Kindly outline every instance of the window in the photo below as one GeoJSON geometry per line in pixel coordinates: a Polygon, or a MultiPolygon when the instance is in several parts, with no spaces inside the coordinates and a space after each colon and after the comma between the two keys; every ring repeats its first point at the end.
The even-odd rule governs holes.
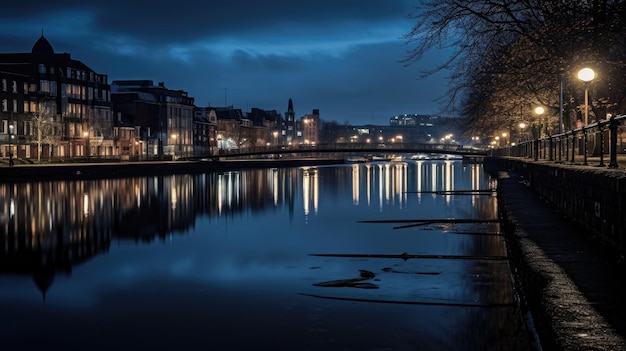
{"type": "Polygon", "coordinates": [[[45,80],[41,80],[40,83],[40,91],[43,93],[49,93],[51,92],[50,81],[45,80]]]}
{"type": "Polygon", "coordinates": [[[7,91],[7,81],[6,79],[2,79],[2,91],[7,91]]]}
{"type": "Polygon", "coordinates": [[[12,104],[13,106],[12,111],[16,113],[18,112],[18,102],[17,100],[13,100],[13,104],[12,104]]]}
{"type": "Polygon", "coordinates": [[[17,93],[17,83],[16,81],[12,81],[12,91],[13,93],[17,93]]]}
{"type": "Polygon", "coordinates": [[[8,103],[7,99],[3,99],[2,102],[2,110],[3,112],[7,112],[8,110],[8,103]]]}
{"type": "Polygon", "coordinates": [[[46,72],[46,66],[43,64],[39,64],[39,73],[45,74],[46,72]]]}
{"type": "Polygon", "coordinates": [[[55,81],[51,81],[50,84],[50,95],[53,96],[57,96],[57,82],[55,81]]]}

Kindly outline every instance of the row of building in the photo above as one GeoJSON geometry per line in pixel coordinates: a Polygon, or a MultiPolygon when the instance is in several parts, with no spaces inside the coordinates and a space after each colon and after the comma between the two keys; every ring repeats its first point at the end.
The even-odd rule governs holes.
{"type": "Polygon", "coordinates": [[[80,61],[72,59],[69,53],[55,53],[50,43],[42,34],[29,53],[0,53],[0,100],[2,104],[0,112],[0,158],[19,158],[26,159],[88,157],[133,159],[138,158],[174,158],[217,154],[219,149],[299,143],[318,143],[320,126],[319,109],[296,120],[292,99],[289,98],[287,112],[282,115],[279,111],[254,108],[247,112],[231,107],[198,107],[186,91],[167,89],[162,81],[155,85],[152,80],[116,80],[109,83],[107,75],[97,73],[80,61]]]}

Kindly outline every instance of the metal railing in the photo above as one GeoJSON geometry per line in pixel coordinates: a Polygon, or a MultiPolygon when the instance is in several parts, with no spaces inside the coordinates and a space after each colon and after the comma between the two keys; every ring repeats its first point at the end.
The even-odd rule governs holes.
{"type": "Polygon", "coordinates": [[[609,161],[608,168],[618,168],[617,158],[618,154],[626,154],[626,114],[612,117],[606,120],[601,120],[571,131],[532,140],[527,140],[511,146],[495,149],[490,153],[494,156],[506,156],[528,158],[536,160],[546,160],[560,163],[565,162],[576,164],[588,165],[591,157],[599,162],[597,166],[606,168],[605,159],[609,161]]]}

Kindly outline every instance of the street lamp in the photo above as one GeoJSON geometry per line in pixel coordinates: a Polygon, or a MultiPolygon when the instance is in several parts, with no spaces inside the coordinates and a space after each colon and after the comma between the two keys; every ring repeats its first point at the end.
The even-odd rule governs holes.
{"type": "Polygon", "coordinates": [[[13,147],[12,147],[14,135],[13,137],[13,129],[14,127],[12,123],[9,126],[9,166],[13,166],[14,165],[13,156],[13,147]]]}
{"type": "Polygon", "coordinates": [[[176,150],[178,135],[174,134],[170,137],[172,137],[173,141],[172,149],[173,157],[176,158],[176,150]]]}
{"type": "Polygon", "coordinates": [[[589,110],[588,105],[588,83],[592,81],[595,77],[596,75],[595,71],[590,68],[582,68],[578,73],[578,79],[582,80],[584,82],[585,88],[585,119],[584,124],[587,125],[588,123],[588,114],[589,110]]]}
{"type": "Polygon", "coordinates": [[[524,129],[526,126],[526,124],[524,122],[520,122],[522,123],[519,123],[520,133],[519,141],[525,140],[524,135],[524,129]]]}
{"type": "MultiPolygon", "coordinates": [[[[538,134],[536,137],[542,137],[541,129],[542,123],[541,117],[544,113],[545,111],[544,107],[540,106],[539,106],[534,109],[534,113],[539,116],[538,119],[540,123],[539,122],[540,129],[538,134]]],[[[534,137],[536,136],[532,136],[534,137]]]]}
{"type": "Polygon", "coordinates": [[[85,154],[87,157],[88,159],[90,156],[90,148],[89,137],[89,133],[88,131],[84,131],[83,134],[84,139],[85,137],[85,143],[86,149],[85,154]]]}

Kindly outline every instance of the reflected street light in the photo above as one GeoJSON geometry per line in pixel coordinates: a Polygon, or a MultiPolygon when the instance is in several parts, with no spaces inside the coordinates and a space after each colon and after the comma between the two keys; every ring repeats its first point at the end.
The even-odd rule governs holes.
{"type": "Polygon", "coordinates": [[[585,83],[585,119],[584,124],[587,125],[588,123],[588,114],[589,110],[588,103],[588,83],[592,81],[595,77],[596,75],[595,71],[590,68],[582,68],[578,73],[578,79],[579,79],[585,83]]]}

